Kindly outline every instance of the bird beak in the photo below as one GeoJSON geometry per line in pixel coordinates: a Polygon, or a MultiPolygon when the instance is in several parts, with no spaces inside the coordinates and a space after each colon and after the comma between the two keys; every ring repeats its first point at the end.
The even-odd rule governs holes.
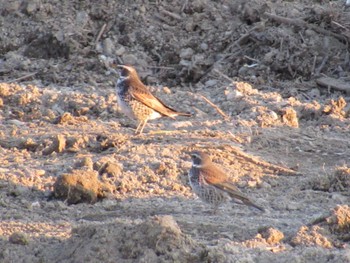
{"type": "Polygon", "coordinates": [[[124,65],[117,64],[113,63],[112,62],[110,66],[114,68],[120,69],[124,68],[124,65]]]}

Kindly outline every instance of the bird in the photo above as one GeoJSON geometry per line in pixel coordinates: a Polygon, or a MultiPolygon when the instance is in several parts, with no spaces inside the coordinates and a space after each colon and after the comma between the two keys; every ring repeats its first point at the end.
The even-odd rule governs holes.
{"type": "Polygon", "coordinates": [[[214,207],[214,214],[220,205],[226,202],[230,199],[238,203],[257,208],[264,213],[264,208],[256,204],[252,201],[239,190],[228,177],[224,171],[212,161],[208,154],[203,152],[195,151],[191,153],[192,166],[188,174],[189,179],[189,183],[194,193],[203,201],[210,204],[214,207]]]}
{"type": "Polygon", "coordinates": [[[167,106],[158,98],[152,94],[140,79],[134,67],[127,65],[116,65],[116,67],[120,69],[120,76],[116,83],[117,101],[122,113],[131,119],[138,121],[138,124],[135,133],[138,134],[142,134],[144,128],[149,120],[156,119],[165,116],[173,119],[177,116],[185,116],[190,117],[191,113],[179,112],[167,106]]]}

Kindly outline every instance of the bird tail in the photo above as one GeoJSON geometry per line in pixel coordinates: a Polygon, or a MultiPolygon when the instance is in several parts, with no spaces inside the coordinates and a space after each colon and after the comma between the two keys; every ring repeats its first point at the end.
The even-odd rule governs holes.
{"type": "Polygon", "coordinates": [[[175,113],[179,116],[183,116],[190,117],[193,115],[191,113],[183,112],[177,112],[175,113]]]}
{"type": "Polygon", "coordinates": [[[242,200],[242,201],[245,205],[253,207],[263,212],[265,212],[265,209],[262,207],[252,202],[251,200],[247,199],[246,200],[242,200]]]}
{"type": "Polygon", "coordinates": [[[232,184],[230,183],[223,183],[221,184],[216,186],[227,192],[232,199],[241,201],[245,205],[253,207],[263,212],[265,212],[265,209],[262,207],[258,205],[253,202],[241,192],[240,193],[239,189],[232,184]]]}

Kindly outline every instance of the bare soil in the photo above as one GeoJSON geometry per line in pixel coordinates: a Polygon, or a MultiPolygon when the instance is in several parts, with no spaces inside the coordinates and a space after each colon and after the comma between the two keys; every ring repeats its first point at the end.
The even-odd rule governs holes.
{"type": "Polygon", "coordinates": [[[350,11],[342,1],[208,1],[204,0],[186,1],[79,1],[14,0],[0,2],[0,77],[0,262],[350,262],[350,163],[349,107],[350,75],[349,51],[350,31],[350,11]],[[114,87],[118,75],[109,67],[111,61],[134,65],[143,80],[155,94],[171,107],[194,114],[193,118],[161,119],[148,123],[143,135],[134,135],[135,124],[119,112],[114,87]],[[216,214],[193,194],[188,184],[187,173],[191,165],[189,153],[193,150],[201,150],[210,154],[214,162],[224,167],[238,187],[253,200],[267,209],[266,213],[260,213],[248,207],[227,203],[216,214]]]}

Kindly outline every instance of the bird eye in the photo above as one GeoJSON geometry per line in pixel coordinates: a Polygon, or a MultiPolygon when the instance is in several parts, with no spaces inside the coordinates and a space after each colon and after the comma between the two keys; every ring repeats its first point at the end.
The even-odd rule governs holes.
{"type": "Polygon", "coordinates": [[[199,156],[197,154],[193,154],[190,156],[194,159],[199,159],[199,156]]]}

